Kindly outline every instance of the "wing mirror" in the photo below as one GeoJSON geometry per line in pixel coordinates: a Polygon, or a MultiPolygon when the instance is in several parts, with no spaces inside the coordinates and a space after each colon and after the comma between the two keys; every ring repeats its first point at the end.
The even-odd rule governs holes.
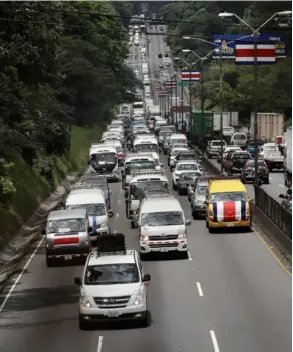
{"type": "Polygon", "coordinates": [[[186,226],[190,226],[191,224],[191,220],[186,220],[185,223],[186,226]]]}
{"type": "Polygon", "coordinates": [[[88,232],[92,232],[93,230],[92,226],[89,226],[88,228],[88,232]]]}
{"type": "Polygon", "coordinates": [[[146,282],[151,280],[151,278],[150,274],[145,274],[142,279],[142,282],[146,282]]]}
{"type": "Polygon", "coordinates": [[[279,197],[280,198],[284,199],[285,198],[284,194],[280,194],[279,197]]]}
{"type": "Polygon", "coordinates": [[[108,215],[110,218],[114,216],[114,214],[112,210],[108,210],[108,215]]]}
{"type": "Polygon", "coordinates": [[[74,280],[74,284],[80,286],[82,285],[81,279],[79,277],[75,277],[74,280]]]}

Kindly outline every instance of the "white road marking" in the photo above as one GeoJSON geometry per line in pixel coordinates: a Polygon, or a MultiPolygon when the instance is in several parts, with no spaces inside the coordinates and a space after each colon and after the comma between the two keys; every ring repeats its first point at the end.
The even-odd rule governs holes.
{"type": "Polygon", "coordinates": [[[188,258],[191,262],[192,260],[192,259],[190,251],[188,251],[188,258]]]}
{"type": "Polygon", "coordinates": [[[210,330],[210,334],[212,341],[214,349],[215,352],[220,352],[220,351],[217,340],[215,333],[213,330],[210,330]]]}
{"type": "Polygon", "coordinates": [[[199,296],[203,297],[203,293],[202,288],[200,282],[196,282],[197,288],[198,288],[199,296]]]}
{"type": "Polygon", "coordinates": [[[116,216],[116,218],[119,217],[119,213],[117,213],[116,216]]]}
{"type": "Polygon", "coordinates": [[[278,185],[283,188],[284,188],[284,185],[280,184],[278,185]]]}
{"type": "Polygon", "coordinates": [[[0,307],[0,313],[2,312],[8,300],[12,294],[16,286],[20,280],[22,276],[26,270],[37,252],[42,244],[45,238],[45,236],[43,236],[39,242],[33,253],[31,255],[27,261],[21,272],[16,279],[10,289],[0,307]]]}
{"type": "Polygon", "coordinates": [[[103,342],[103,336],[99,336],[97,350],[97,352],[102,352],[103,342]]]}

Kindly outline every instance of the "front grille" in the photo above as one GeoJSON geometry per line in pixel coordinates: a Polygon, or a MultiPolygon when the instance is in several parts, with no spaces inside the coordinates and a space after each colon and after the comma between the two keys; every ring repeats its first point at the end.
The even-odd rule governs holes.
{"type": "Polygon", "coordinates": [[[117,297],[93,297],[93,298],[95,302],[101,310],[102,309],[121,308],[125,308],[130,299],[131,296],[121,296],[117,297]]]}
{"type": "Polygon", "coordinates": [[[149,236],[149,240],[152,241],[159,241],[170,240],[174,240],[178,239],[178,235],[167,235],[165,236],[149,236]]]}
{"type": "Polygon", "coordinates": [[[149,244],[149,247],[151,248],[155,248],[170,247],[178,247],[178,243],[166,243],[162,244],[149,244]]]}

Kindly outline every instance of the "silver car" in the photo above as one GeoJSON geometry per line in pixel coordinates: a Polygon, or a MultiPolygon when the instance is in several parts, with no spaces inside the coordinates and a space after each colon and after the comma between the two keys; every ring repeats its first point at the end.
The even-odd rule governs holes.
{"type": "Polygon", "coordinates": [[[87,213],[85,209],[75,209],[71,210],[59,210],[50,212],[48,216],[46,230],[43,231],[46,237],[46,261],[49,268],[56,260],[67,261],[71,261],[75,259],[81,259],[86,260],[87,257],[91,250],[91,244],[89,234],[92,230],[89,226],[87,213]]]}
{"type": "MultiPolygon", "coordinates": [[[[211,141],[210,141],[207,147],[206,153],[208,158],[211,159],[213,157],[217,157],[221,150],[221,141],[219,140],[213,140],[211,141]]],[[[223,150],[226,146],[226,144],[223,140],[223,150]]]]}
{"type": "Polygon", "coordinates": [[[198,182],[194,193],[191,197],[191,210],[193,219],[195,219],[200,216],[205,216],[206,212],[206,207],[205,203],[206,197],[206,193],[208,182],[209,181],[201,181],[203,182],[198,182]]]}

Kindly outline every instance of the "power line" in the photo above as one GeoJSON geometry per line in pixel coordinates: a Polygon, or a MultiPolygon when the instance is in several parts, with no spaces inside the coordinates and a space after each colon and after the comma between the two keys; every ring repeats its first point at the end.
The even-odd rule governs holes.
{"type": "MultiPolygon", "coordinates": [[[[77,11],[61,9],[54,9],[54,12],[69,13],[79,15],[86,15],[99,16],[109,18],[130,19],[134,19],[141,20],[142,23],[146,21],[154,21],[154,19],[150,17],[144,18],[143,19],[139,17],[122,15],[117,14],[109,14],[97,12],[93,12],[77,11]]],[[[155,21],[163,22],[164,23],[169,24],[167,23],[190,24],[194,24],[194,21],[175,20],[159,19],[155,19],[155,21]]],[[[237,23],[232,23],[228,25],[239,28],[248,28],[245,25],[237,23]]],[[[273,27],[267,26],[264,28],[269,29],[280,29],[280,27],[273,27]]],[[[202,21],[204,22],[197,22],[198,25],[206,25],[206,21],[202,21]]],[[[209,22],[210,25],[216,25],[220,23],[213,23],[209,22]]],[[[41,11],[35,11],[35,13],[41,13],[41,11]]]]}

